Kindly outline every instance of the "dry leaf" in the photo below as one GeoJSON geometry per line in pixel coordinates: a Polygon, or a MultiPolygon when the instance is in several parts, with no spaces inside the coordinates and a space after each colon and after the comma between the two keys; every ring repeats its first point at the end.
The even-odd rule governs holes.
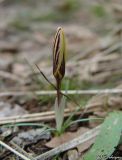
{"type": "Polygon", "coordinates": [[[50,148],[54,148],[58,146],[71,140],[79,136],[89,130],[88,128],[83,127],[81,128],[76,132],[66,132],[63,134],[61,136],[52,138],[51,141],[50,140],[47,144],[46,142],[46,146],[50,148]]]}
{"type": "Polygon", "coordinates": [[[46,142],[46,146],[50,148],[54,148],[58,146],[71,140],[75,137],[74,136],[75,133],[68,132],[61,135],[62,136],[52,138],[51,141],[50,140],[47,144],[46,142]]]}
{"type": "Polygon", "coordinates": [[[96,137],[94,138],[93,138],[88,141],[84,143],[82,143],[82,144],[77,146],[78,152],[81,153],[87,150],[94,142],[96,137]]]}

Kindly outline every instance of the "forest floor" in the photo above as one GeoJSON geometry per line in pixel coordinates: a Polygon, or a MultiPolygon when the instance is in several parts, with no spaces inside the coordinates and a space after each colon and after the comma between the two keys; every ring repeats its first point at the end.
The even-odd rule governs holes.
{"type": "MultiPolygon", "coordinates": [[[[64,30],[66,36],[67,46],[67,51],[66,74],[62,84],[62,90],[68,89],[70,99],[67,99],[67,103],[65,111],[65,120],[73,111],[74,113],[77,106],[75,102],[81,106],[80,110],[78,110],[72,120],[76,120],[80,118],[104,118],[112,111],[122,111],[122,22],[122,5],[121,0],[113,1],[115,0],[105,1],[85,0],[81,1],[67,0],[58,1],[54,0],[45,0],[37,1],[27,0],[23,1],[13,0],[2,0],[0,3],[0,140],[15,150],[26,156],[31,160],[40,155],[59,146],[64,143],[66,143],[101,124],[101,121],[90,121],[77,123],[72,125],[59,137],[55,136],[54,132],[45,129],[46,125],[55,128],[55,116],[54,112],[55,92],[53,87],[43,77],[36,66],[37,65],[50,81],[55,84],[52,71],[52,49],[54,36],[58,27],[61,26],[64,30]],[[88,109],[83,113],[85,107],[88,107],[88,109]]],[[[53,158],[48,156],[48,159],[74,160],[84,155],[95,141],[95,136],[94,138],[83,145],[77,145],[72,149],[67,149],[57,156],[54,153],[53,158]]],[[[20,159],[18,155],[14,153],[5,147],[0,147],[0,159],[8,160],[20,159]]],[[[122,156],[122,147],[121,146],[115,151],[115,155],[122,156]]]]}

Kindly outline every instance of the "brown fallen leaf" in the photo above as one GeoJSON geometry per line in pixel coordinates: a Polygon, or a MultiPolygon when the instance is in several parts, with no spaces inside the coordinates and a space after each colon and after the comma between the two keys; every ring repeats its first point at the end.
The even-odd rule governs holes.
{"type": "Polygon", "coordinates": [[[50,140],[47,144],[46,142],[46,146],[50,148],[54,148],[58,146],[71,140],[74,138],[74,133],[68,132],[61,135],[62,136],[52,138],[51,141],[50,140]]]}
{"type": "Polygon", "coordinates": [[[88,128],[82,127],[83,128],[78,128],[80,129],[76,132],[67,132],[58,137],[55,137],[51,139],[51,142],[50,140],[47,144],[46,142],[46,146],[50,148],[54,148],[58,146],[71,140],[79,136],[89,130],[88,128]]]}
{"type": "Polygon", "coordinates": [[[77,146],[78,152],[81,153],[87,150],[95,141],[95,138],[97,137],[95,137],[91,139],[90,140],[77,146]]]}

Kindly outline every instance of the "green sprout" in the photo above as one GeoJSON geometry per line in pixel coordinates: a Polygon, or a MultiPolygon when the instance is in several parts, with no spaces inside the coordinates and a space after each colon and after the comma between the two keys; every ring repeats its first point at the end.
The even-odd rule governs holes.
{"type": "Polygon", "coordinates": [[[61,83],[63,78],[65,74],[65,69],[66,53],[66,45],[64,32],[62,28],[60,26],[57,30],[54,40],[53,49],[53,74],[55,78],[56,82],[56,86],[51,82],[50,81],[41,70],[36,64],[36,66],[40,72],[41,74],[45,79],[57,92],[57,96],[55,102],[55,109],[56,125],[56,129],[59,136],[62,132],[62,130],[64,115],[64,111],[66,100],[66,98],[68,98],[70,99],[67,95],[61,92],[61,83]]]}
{"type": "Polygon", "coordinates": [[[63,30],[60,26],[57,30],[54,40],[53,49],[53,74],[55,78],[56,82],[56,85],[53,84],[45,75],[37,65],[36,66],[40,72],[41,74],[48,83],[57,91],[57,95],[56,97],[54,106],[55,112],[56,128],[52,131],[54,131],[54,134],[59,136],[71,125],[75,123],[77,123],[81,122],[85,120],[85,121],[89,121],[89,119],[82,119],[84,112],[82,113],[82,117],[81,115],[79,120],[73,121],[73,116],[74,118],[75,113],[81,109],[81,105],[76,102],[78,101],[76,101],[72,98],[67,95],[67,91],[69,84],[70,83],[66,83],[65,87],[66,91],[66,93],[63,93],[61,90],[62,81],[64,77],[65,73],[66,54],[66,48],[65,35],[63,30]],[[66,100],[67,98],[72,101],[76,106],[77,104],[76,110],[69,116],[65,122],[64,121],[64,111],[66,104],[66,100]]]}

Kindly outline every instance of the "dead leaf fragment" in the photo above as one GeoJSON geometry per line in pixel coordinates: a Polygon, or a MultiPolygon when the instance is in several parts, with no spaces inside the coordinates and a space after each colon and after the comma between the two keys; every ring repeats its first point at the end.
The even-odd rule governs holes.
{"type": "Polygon", "coordinates": [[[95,138],[97,137],[93,138],[86,142],[77,146],[78,152],[81,153],[87,150],[95,141],[95,138]]]}
{"type": "Polygon", "coordinates": [[[80,128],[79,129],[77,132],[66,132],[63,134],[61,136],[52,138],[51,141],[50,141],[47,143],[46,144],[47,147],[52,148],[58,147],[58,146],[71,140],[79,136],[89,130],[88,128],[82,127],[80,128]]]}

